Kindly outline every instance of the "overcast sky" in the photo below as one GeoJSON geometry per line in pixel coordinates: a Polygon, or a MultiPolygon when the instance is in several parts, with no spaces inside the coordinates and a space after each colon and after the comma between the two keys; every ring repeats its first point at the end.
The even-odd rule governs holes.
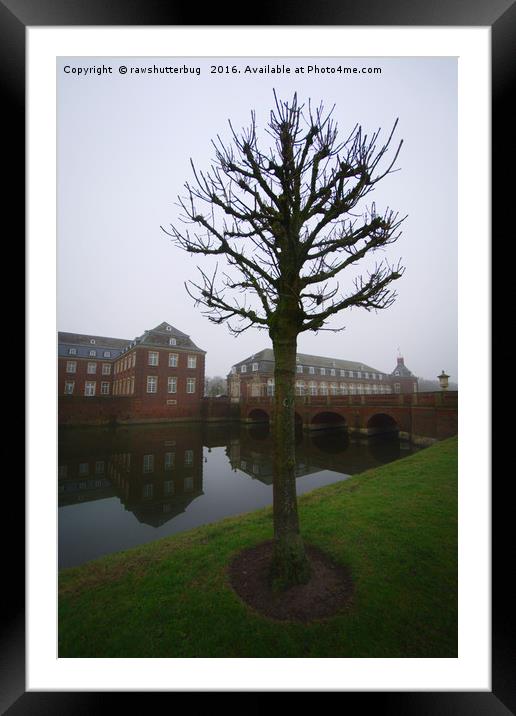
{"type": "Polygon", "coordinates": [[[236,130],[248,126],[252,109],[256,110],[259,137],[266,148],[270,139],[264,131],[273,102],[273,87],[284,100],[297,92],[299,100],[332,107],[343,139],[358,122],[368,134],[381,127],[385,138],[399,116],[396,138],[405,140],[397,165],[401,170],[386,177],[366,199],[366,206],[374,200],[379,211],[389,207],[407,216],[401,238],[385,250],[388,261],[401,260],[407,271],[394,285],[399,297],[391,308],[375,313],[359,309],[339,314],[327,326],[345,326],[344,332],[301,333],[297,344],[300,352],[363,362],[388,373],[394,368],[399,349],[408,368],[419,377],[434,378],[444,369],[457,382],[457,62],[455,58],[270,59],[94,58],[59,58],[58,68],[58,330],[132,339],[165,320],[189,335],[207,353],[206,375],[226,375],[232,364],[271,344],[266,332],[251,329],[235,339],[225,327],[210,323],[185,292],[183,281],[197,278],[196,264],[206,266],[202,257],[191,257],[173,245],[159,226],[178,223],[177,195],[184,195],[184,182],[192,179],[190,157],[199,169],[209,169],[214,153],[211,142],[218,134],[230,141],[229,118],[236,130]],[[382,74],[307,73],[307,67],[381,67],[382,74]],[[134,74],[132,67],[186,67],[201,73],[134,74]],[[291,67],[291,74],[250,74],[244,68],[279,64],[291,67]],[[211,65],[237,67],[240,73],[210,73],[211,65]],[[112,73],[77,73],[78,68],[112,67],[112,73]],[[295,67],[304,67],[305,73],[294,73],[295,67]],[[119,72],[121,64],[128,68],[126,75],[119,72]]]}

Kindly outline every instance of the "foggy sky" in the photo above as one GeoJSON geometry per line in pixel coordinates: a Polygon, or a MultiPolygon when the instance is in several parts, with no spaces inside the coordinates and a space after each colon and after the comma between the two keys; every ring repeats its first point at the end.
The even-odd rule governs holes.
{"type": "Polygon", "coordinates": [[[183,253],[161,230],[159,225],[178,224],[177,195],[184,195],[184,182],[193,180],[190,157],[198,169],[209,169],[215,152],[210,141],[218,135],[230,142],[229,118],[237,131],[249,125],[251,109],[256,110],[258,133],[262,148],[270,145],[264,130],[273,104],[273,87],[283,100],[297,92],[300,101],[332,107],[343,139],[358,122],[369,135],[381,126],[384,139],[399,116],[396,138],[405,140],[396,166],[401,170],[386,177],[365,200],[364,207],[375,201],[379,212],[389,207],[407,217],[401,238],[382,254],[392,263],[400,257],[407,271],[393,286],[399,295],[393,307],[377,313],[357,309],[339,314],[328,323],[328,327],[346,326],[343,332],[302,333],[298,339],[299,352],[362,362],[388,373],[394,368],[399,347],[408,368],[418,376],[434,379],[443,369],[457,382],[457,62],[455,58],[272,59],[118,58],[59,58],[58,63],[58,330],[132,339],[165,320],[175,326],[206,351],[206,375],[226,375],[234,363],[270,345],[267,332],[251,329],[235,339],[224,326],[213,326],[185,292],[183,281],[198,278],[197,265],[207,268],[212,263],[183,253]],[[244,68],[248,65],[327,66],[381,66],[383,74],[210,74],[210,65],[244,68]],[[184,67],[201,67],[201,74],[130,74],[131,67],[184,67]],[[62,70],[104,66],[113,68],[111,74],[71,74],[62,70]],[[122,64],[130,70],[123,76],[117,70],[122,64]]]}

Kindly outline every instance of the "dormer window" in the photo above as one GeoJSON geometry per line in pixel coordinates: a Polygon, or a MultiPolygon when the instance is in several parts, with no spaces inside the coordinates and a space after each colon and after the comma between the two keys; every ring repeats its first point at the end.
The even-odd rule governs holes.
{"type": "Polygon", "coordinates": [[[167,325],[166,328],[167,331],[171,331],[172,329],[172,327],[167,325]]]}
{"type": "Polygon", "coordinates": [[[96,340],[95,342],[95,339],[90,339],[90,344],[95,344],[96,340]]]}
{"type": "Polygon", "coordinates": [[[169,341],[169,345],[174,346],[178,343],[177,342],[176,338],[170,338],[169,341]]]}
{"type": "Polygon", "coordinates": [[[400,374],[398,370],[396,370],[394,374],[397,376],[401,375],[400,374]]]}
{"type": "Polygon", "coordinates": [[[69,355],[76,355],[77,353],[77,352],[76,348],[70,348],[69,351],[69,355]]]}

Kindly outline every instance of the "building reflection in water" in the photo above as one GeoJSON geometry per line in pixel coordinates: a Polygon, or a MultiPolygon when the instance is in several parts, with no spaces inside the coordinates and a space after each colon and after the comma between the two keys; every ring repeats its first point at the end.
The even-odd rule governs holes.
{"type": "MultiPolygon", "coordinates": [[[[60,563],[69,566],[115,551],[176,532],[264,506],[272,502],[272,438],[268,425],[198,424],[180,426],[156,425],[107,428],[61,429],[59,435],[58,480],[59,507],[63,509],[59,522],[60,563]],[[137,519],[128,521],[127,512],[137,519]]],[[[403,449],[397,438],[367,438],[357,442],[344,431],[335,430],[310,433],[296,432],[296,476],[299,480],[298,493],[333,482],[403,456],[412,449],[403,449]]]]}
{"type": "Polygon", "coordinates": [[[139,426],[136,428],[68,430],[61,433],[59,452],[59,506],[114,496],[118,497],[126,509],[133,513],[139,522],[158,527],[185,511],[189,504],[203,493],[203,447],[201,431],[183,427],[139,426]]]}

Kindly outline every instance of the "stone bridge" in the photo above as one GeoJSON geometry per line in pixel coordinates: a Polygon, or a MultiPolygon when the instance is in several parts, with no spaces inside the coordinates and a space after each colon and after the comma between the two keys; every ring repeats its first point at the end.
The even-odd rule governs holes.
{"type": "MultiPolygon", "coordinates": [[[[372,435],[392,432],[417,444],[425,444],[456,435],[458,430],[458,393],[454,391],[443,391],[439,392],[406,394],[325,396],[296,396],[296,424],[308,430],[326,429],[330,427],[344,427],[353,435],[372,435]]],[[[247,423],[272,421],[274,417],[273,396],[262,396],[240,399],[240,419],[247,423]]]]}

